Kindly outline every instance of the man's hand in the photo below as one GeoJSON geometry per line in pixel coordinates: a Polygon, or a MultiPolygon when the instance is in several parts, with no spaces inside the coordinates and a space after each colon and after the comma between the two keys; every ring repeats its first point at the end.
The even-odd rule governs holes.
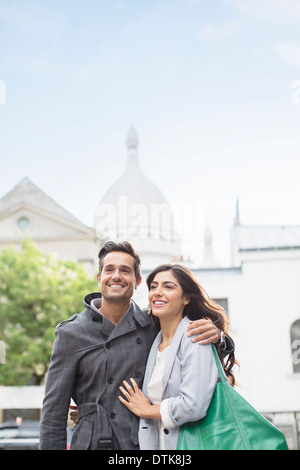
{"type": "Polygon", "coordinates": [[[74,422],[73,428],[75,428],[78,423],[79,420],[78,415],[77,406],[70,405],[69,407],[71,411],[70,410],[69,416],[70,420],[74,422]]]}
{"type": "Polygon", "coordinates": [[[215,326],[211,320],[207,319],[198,319],[200,320],[191,321],[187,329],[188,333],[188,336],[192,337],[191,340],[193,342],[199,342],[199,344],[204,345],[212,343],[215,343],[219,341],[221,336],[221,331],[215,326]]]}

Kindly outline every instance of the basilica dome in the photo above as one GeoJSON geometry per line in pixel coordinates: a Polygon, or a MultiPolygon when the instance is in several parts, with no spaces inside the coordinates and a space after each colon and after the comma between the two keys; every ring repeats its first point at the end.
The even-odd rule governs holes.
{"type": "Polygon", "coordinates": [[[132,126],[128,132],[126,141],[127,149],[127,159],[125,168],[122,174],[111,186],[102,197],[97,209],[95,219],[95,227],[98,235],[101,239],[108,240],[122,241],[126,240],[130,241],[141,256],[142,264],[145,269],[151,269],[159,264],[176,260],[179,256],[179,249],[174,224],[174,220],[171,208],[162,192],[144,173],[140,167],[138,152],[138,138],[135,130],[132,126]]]}

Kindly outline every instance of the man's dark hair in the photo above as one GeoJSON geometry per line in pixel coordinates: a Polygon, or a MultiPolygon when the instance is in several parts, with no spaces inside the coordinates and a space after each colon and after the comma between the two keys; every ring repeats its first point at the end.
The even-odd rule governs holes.
{"type": "Polygon", "coordinates": [[[108,253],[115,252],[122,252],[127,253],[133,257],[134,259],[135,276],[137,280],[141,277],[140,264],[141,264],[139,255],[135,251],[130,243],[126,241],[117,243],[118,242],[108,241],[100,250],[98,255],[99,261],[99,274],[100,276],[102,271],[103,265],[103,261],[105,257],[108,253]]]}

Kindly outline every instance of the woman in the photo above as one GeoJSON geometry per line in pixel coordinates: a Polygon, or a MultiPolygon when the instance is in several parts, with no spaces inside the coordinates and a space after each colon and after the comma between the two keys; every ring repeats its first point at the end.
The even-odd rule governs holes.
{"type": "MultiPolygon", "coordinates": [[[[180,265],[162,265],[157,268],[148,276],[147,281],[149,292],[149,302],[152,314],[160,324],[161,329],[153,344],[148,359],[142,392],[139,388],[133,378],[130,385],[125,380],[120,388],[125,398],[119,397],[120,401],[131,411],[140,417],[139,438],[139,444],[141,449],[161,450],[166,449],[176,449],[180,426],[187,422],[196,421],[204,417],[211,401],[218,378],[218,373],[213,354],[211,345],[198,345],[189,341],[185,334],[186,328],[190,321],[202,318],[210,318],[222,331],[227,332],[228,324],[226,315],[222,308],[210,300],[190,270],[180,265]]],[[[234,379],[231,370],[234,363],[234,353],[233,351],[223,369],[233,385],[234,379]]]]}

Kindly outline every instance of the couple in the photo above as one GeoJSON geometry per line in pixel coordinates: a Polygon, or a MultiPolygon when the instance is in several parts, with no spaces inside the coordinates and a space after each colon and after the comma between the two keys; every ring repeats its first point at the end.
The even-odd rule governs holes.
{"type": "Polygon", "coordinates": [[[178,429],[181,424],[204,416],[218,379],[209,342],[214,342],[221,358],[229,354],[225,371],[228,376],[232,377],[230,370],[234,362],[233,344],[226,333],[227,323],[221,308],[213,303],[205,294],[189,270],[181,266],[162,266],[153,271],[148,278],[149,300],[152,313],[140,309],[131,298],[141,281],[139,257],[128,242],[119,243],[107,242],[99,253],[99,271],[97,278],[101,293],[91,293],[84,298],[85,310],[58,325],[47,380],[42,413],[40,444],[41,449],[66,449],[66,424],[71,397],[77,405],[79,420],[72,439],[71,449],[118,450],[157,449],[161,448],[176,449],[178,429]],[[145,374],[144,393],[140,392],[145,374]]]}

